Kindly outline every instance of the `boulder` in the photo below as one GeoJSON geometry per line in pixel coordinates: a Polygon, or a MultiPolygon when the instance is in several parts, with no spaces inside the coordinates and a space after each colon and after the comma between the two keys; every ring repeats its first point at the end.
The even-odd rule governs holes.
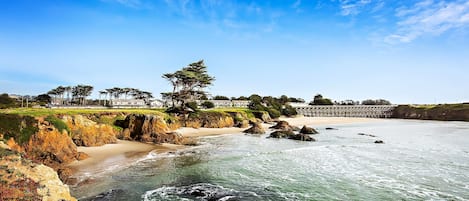
{"type": "Polygon", "coordinates": [[[289,123],[285,121],[280,121],[274,126],[268,128],[284,131],[293,131],[293,127],[289,125],[289,123]]]}
{"type": "Polygon", "coordinates": [[[337,128],[327,127],[324,129],[329,130],[339,130],[337,128]]]}
{"type": "Polygon", "coordinates": [[[236,126],[240,128],[245,128],[249,127],[250,123],[249,124],[249,120],[243,120],[239,122],[238,122],[236,126]]]}
{"type": "Polygon", "coordinates": [[[384,144],[384,141],[380,140],[377,140],[373,143],[380,144],[384,144]]]}
{"type": "Polygon", "coordinates": [[[284,130],[282,131],[276,131],[271,133],[269,137],[272,138],[289,138],[291,136],[296,135],[292,132],[294,131],[288,130],[284,130]]]}
{"type": "Polygon", "coordinates": [[[305,127],[304,125],[300,131],[300,134],[318,134],[318,133],[314,128],[308,127],[305,125],[305,127]]]}
{"type": "Polygon", "coordinates": [[[243,131],[244,133],[251,134],[265,134],[265,130],[262,125],[261,123],[254,123],[252,127],[248,129],[243,131]]]}
{"type": "Polygon", "coordinates": [[[304,141],[316,141],[315,139],[310,136],[306,134],[295,134],[297,135],[293,135],[289,136],[289,139],[304,141]]]}

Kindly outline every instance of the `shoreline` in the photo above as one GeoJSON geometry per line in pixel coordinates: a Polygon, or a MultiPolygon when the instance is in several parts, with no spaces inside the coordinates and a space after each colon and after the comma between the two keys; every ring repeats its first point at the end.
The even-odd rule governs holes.
{"type": "MultiPolygon", "coordinates": [[[[78,147],[78,152],[83,152],[89,155],[89,158],[81,161],[76,161],[68,165],[74,172],[72,177],[77,178],[89,177],[95,175],[108,172],[116,169],[125,167],[134,163],[140,160],[151,152],[163,153],[180,150],[185,148],[188,146],[169,144],[151,144],[139,142],[122,140],[118,140],[116,144],[108,144],[97,147],[78,147]]],[[[382,119],[360,118],[334,117],[298,117],[294,118],[279,118],[279,120],[287,121],[291,126],[301,126],[305,125],[314,127],[320,125],[334,125],[341,124],[360,123],[380,121],[382,119]]],[[[240,133],[249,128],[239,128],[235,127],[223,128],[193,128],[183,127],[176,130],[175,131],[182,134],[185,137],[197,138],[199,137],[240,133]]],[[[266,129],[273,125],[265,123],[263,125],[266,129]]]]}

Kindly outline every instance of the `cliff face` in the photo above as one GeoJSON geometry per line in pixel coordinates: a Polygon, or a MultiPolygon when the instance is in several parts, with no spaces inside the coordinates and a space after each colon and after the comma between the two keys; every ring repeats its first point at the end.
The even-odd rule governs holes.
{"type": "Polygon", "coordinates": [[[432,120],[455,121],[469,121],[469,104],[452,104],[448,105],[439,105],[428,107],[415,107],[407,105],[401,105],[395,108],[393,112],[393,118],[411,119],[432,120]]]}
{"type": "Polygon", "coordinates": [[[234,122],[234,118],[230,115],[225,113],[219,112],[210,112],[206,111],[208,112],[202,112],[191,114],[184,122],[185,126],[188,127],[198,128],[202,127],[207,128],[216,128],[233,127],[235,123],[234,122]]]}
{"type": "Polygon", "coordinates": [[[77,146],[101,146],[105,144],[116,143],[117,139],[115,130],[112,126],[104,124],[99,124],[81,115],[68,116],[66,115],[61,118],[66,124],[70,128],[73,141],[77,146]]]}
{"type": "Polygon", "coordinates": [[[10,150],[7,146],[0,142],[0,155],[1,159],[0,172],[0,200],[39,200],[56,201],[60,200],[75,201],[76,199],[71,196],[68,187],[61,182],[56,173],[52,168],[42,165],[34,163],[32,161],[22,158],[18,152],[10,150]]]}
{"type": "Polygon", "coordinates": [[[143,142],[166,143],[181,144],[183,137],[175,133],[171,132],[171,130],[166,122],[162,117],[154,115],[132,114],[128,115],[124,121],[119,124],[124,129],[120,138],[127,140],[131,140],[143,142]]]}

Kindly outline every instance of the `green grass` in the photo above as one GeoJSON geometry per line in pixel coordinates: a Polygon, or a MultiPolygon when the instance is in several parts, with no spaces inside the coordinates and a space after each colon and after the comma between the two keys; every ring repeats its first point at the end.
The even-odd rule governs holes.
{"type": "Polygon", "coordinates": [[[45,120],[51,123],[55,128],[61,132],[64,130],[65,130],[70,134],[71,134],[71,130],[70,129],[65,122],[55,116],[51,115],[50,115],[46,117],[45,120]]]}
{"type": "Polygon", "coordinates": [[[234,112],[245,113],[248,118],[250,119],[255,117],[252,110],[251,110],[247,108],[214,108],[216,109],[211,109],[206,111],[213,111],[229,113],[230,112],[234,112]]]}
{"type": "Polygon", "coordinates": [[[421,109],[426,109],[424,110],[433,109],[469,109],[469,104],[440,104],[436,105],[434,104],[427,104],[425,105],[411,105],[409,106],[414,108],[421,109]]]}
{"type": "Polygon", "coordinates": [[[37,121],[33,117],[29,116],[23,116],[15,114],[4,114],[0,113],[0,131],[4,136],[5,139],[14,138],[17,143],[21,144],[26,143],[32,135],[38,131],[37,125],[37,121]]]}
{"type": "Polygon", "coordinates": [[[15,114],[23,116],[43,117],[53,115],[81,115],[94,114],[109,113],[142,114],[166,115],[163,109],[61,109],[39,108],[15,108],[13,109],[1,109],[0,114],[15,114]]]}

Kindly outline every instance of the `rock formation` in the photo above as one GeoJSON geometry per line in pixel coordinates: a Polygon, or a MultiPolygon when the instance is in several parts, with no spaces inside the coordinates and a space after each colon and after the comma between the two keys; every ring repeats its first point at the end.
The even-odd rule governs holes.
{"type": "Polygon", "coordinates": [[[305,124],[300,131],[300,134],[317,134],[320,132],[318,132],[313,128],[309,127],[308,128],[305,124]]]}
{"type": "Polygon", "coordinates": [[[207,111],[203,112],[200,112],[189,115],[189,117],[184,120],[184,125],[187,127],[198,128],[202,127],[207,128],[217,128],[232,127],[235,125],[234,120],[232,116],[226,113],[220,112],[214,112],[207,111]]]}
{"type": "Polygon", "coordinates": [[[71,130],[73,142],[78,146],[101,146],[105,144],[116,143],[117,139],[115,130],[112,126],[104,124],[99,124],[81,115],[67,116],[67,115],[62,117],[62,119],[67,125],[71,130]]]}
{"type": "Polygon", "coordinates": [[[77,200],[70,195],[69,188],[60,181],[56,172],[51,168],[44,165],[36,164],[29,160],[23,158],[18,152],[11,150],[0,141],[0,156],[1,160],[0,173],[0,200],[47,200],[56,201],[60,200],[73,201],[77,200]]]}
{"type": "Polygon", "coordinates": [[[266,131],[265,130],[262,125],[262,123],[254,123],[251,128],[248,129],[243,131],[244,133],[251,134],[265,134],[266,131]]]}
{"type": "Polygon", "coordinates": [[[290,139],[304,141],[316,141],[315,139],[310,136],[306,134],[297,134],[295,135],[290,135],[288,138],[290,139]]]}
{"type": "Polygon", "coordinates": [[[166,143],[181,144],[183,137],[176,133],[172,132],[170,128],[167,125],[165,121],[162,117],[154,115],[132,114],[127,116],[122,125],[124,129],[122,136],[123,140],[131,140],[143,142],[166,143]]]}
{"type": "Polygon", "coordinates": [[[288,122],[286,121],[280,121],[274,126],[273,126],[269,128],[283,131],[292,131],[297,130],[299,129],[294,129],[294,127],[290,126],[288,122]]]}
{"type": "Polygon", "coordinates": [[[289,130],[283,130],[279,131],[275,131],[271,133],[269,137],[272,138],[289,138],[291,136],[295,135],[293,131],[289,130]]]}

